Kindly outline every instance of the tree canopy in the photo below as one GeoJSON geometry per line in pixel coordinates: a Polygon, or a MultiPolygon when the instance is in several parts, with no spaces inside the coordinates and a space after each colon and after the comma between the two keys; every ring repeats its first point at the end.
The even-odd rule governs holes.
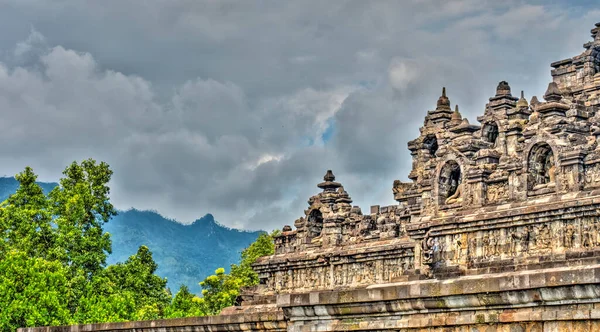
{"type": "Polygon", "coordinates": [[[75,161],[65,169],[58,185],[47,196],[36,182],[37,176],[29,166],[15,176],[20,185],[16,192],[0,204],[0,309],[0,331],[13,331],[19,327],[58,325],[185,317],[218,314],[223,308],[234,304],[241,288],[257,284],[258,278],[251,265],[260,257],[274,253],[272,236],[265,233],[241,253],[240,264],[233,264],[228,275],[222,267],[199,284],[203,287],[202,297],[193,295],[184,284],[173,297],[167,286],[167,280],[155,274],[158,267],[149,248],[144,245],[124,262],[106,267],[106,256],[111,253],[110,235],[102,227],[117,213],[110,201],[108,184],[113,173],[106,163],[88,159],[79,163],[75,161]]]}

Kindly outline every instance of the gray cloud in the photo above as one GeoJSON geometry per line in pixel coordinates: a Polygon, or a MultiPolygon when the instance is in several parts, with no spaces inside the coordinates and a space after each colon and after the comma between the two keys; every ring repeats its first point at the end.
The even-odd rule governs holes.
{"type": "Polygon", "coordinates": [[[333,169],[357,204],[365,210],[372,204],[392,204],[391,183],[396,178],[405,179],[411,164],[406,142],[416,136],[427,110],[433,108],[443,86],[447,87],[450,98],[473,123],[500,80],[509,81],[515,93],[525,89],[527,96],[542,94],[549,79],[549,62],[578,54],[600,12],[583,5],[566,8],[568,3],[505,1],[379,1],[293,2],[167,1],[61,2],[0,0],[0,103],[3,119],[0,123],[0,162],[2,173],[12,175],[31,164],[44,180],[56,180],[64,166],[73,160],[91,157],[107,161],[115,171],[111,196],[118,208],[148,208],[187,223],[209,212],[227,226],[269,229],[291,223],[301,214],[326,169],[333,169]],[[322,135],[333,131],[330,141],[323,141],[322,135]]]}

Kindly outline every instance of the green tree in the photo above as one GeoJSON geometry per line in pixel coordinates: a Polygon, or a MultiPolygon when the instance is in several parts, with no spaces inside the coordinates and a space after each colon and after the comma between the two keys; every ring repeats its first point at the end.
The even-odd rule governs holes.
{"type": "Polygon", "coordinates": [[[224,268],[220,268],[215,271],[215,274],[207,277],[200,284],[203,288],[202,293],[205,305],[207,315],[218,315],[223,308],[233,305],[239,293],[241,287],[243,286],[242,279],[226,274],[224,268]]]}
{"type": "Polygon", "coordinates": [[[182,317],[205,316],[206,312],[205,304],[203,299],[196,296],[190,292],[188,287],[184,285],[181,285],[180,290],[176,294],[171,304],[167,309],[165,313],[165,318],[178,318],[182,317]]]}
{"type": "Polygon", "coordinates": [[[62,249],[62,255],[58,258],[73,268],[83,271],[84,276],[89,280],[105,266],[106,258],[111,251],[110,235],[104,232],[102,227],[116,212],[108,197],[110,191],[108,184],[113,173],[105,162],[97,164],[95,160],[89,159],[80,163],[74,162],[63,171],[64,178],[60,180],[59,185],[52,190],[49,195],[57,229],[57,243],[62,249]]]}
{"type": "Polygon", "coordinates": [[[110,322],[217,314],[225,307],[232,305],[243,287],[258,284],[258,277],[251,267],[258,257],[274,253],[272,236],[264,234],[242,252],[239,265],[232,265],[230,275],[221,268],[201,282],[204,297],[200,298],[190,293],[184,285],[173,299],[166,286],[167,280],[156,275],[157,266],[149,249],[144,245],[125,262],[106,267],[106,257],[111,251],[110,234],[104,232],[103,226],[116,212],[109,200],[109,183],[112,172],[107,164],[89,159],[80,163],[74,162],[66,168],[58,185],[47,197],[35,182],[37,177],[29,166],[15,177],[20,185],[16,193],[0,204],[0,292],[0,331],[11,331],[18,327],[31,326],[110,322]]]}
{"type": "Polygon", "coordinates": [[[132,256],[125,262],[109,266],[92,278],[91,282],[87,283],[75,315],[75,320],[84,323],[112,322],[155,319],[163,318],[165,314],[165,309],[170,305],[171,297],[166,287],[167,280],[154,274],[157,266],[153,259],[150,250],[145,246],[141,246],[136,254],[132,256]]]}
{"type": "Polygon", "coordinates": [[[20,184],[16,192],[5,201],[0,204],[0,233],[5,241],[0,241],[0,254],[5,250],[18,250],[30,257],[48,258],[52,256],[55,249],[55,233],[52,227],[52,216],[49,210],[48,200],[41,187],[35,182],[37,178],[33,171],[30,167],[26,167],[24,171],[14,176],[20,184]]]}
{"type": "Polygon", "coordinates": [[[247,248],[242,251],[241,256],[240,265],[232,264],[230,274],[234,277],[242,279],[242,286],[250,286],[258,284],[259,281],[257,273],[252,268],[252,264],[254,264],[259,257],[270,255],[274,254],[274,246],[273,237],[275,233],[269,234],[265,233],[261,233],[255,242],[254,242],[247,248]]]}
{"type": "Polygon", "coordinates": [[[134,319],[136,310],[135,296],[132,292],[124,291],[120,291],[114,280],[110,279],[105,273],[101,273],[94,276],[92,280],[86,283],[77,304],[74,315],[74,321],[81,323],[120,322],[134,319]]]}
{"type": "Polygon", "coordinates": [[[207,315],[215,315],[220,313],[223,308],[234,305],[236,299],[239,295],[242,288],[258,284],[258,276],[252,268],[252,264],[260,257],[274,253],[274,246],[273,237],[276,233],[276,231],[271,234],[263,233],[247,248],[242,251],[240,265],[232,264],[230,274],[226,274],[224,269],[220,268],[215,271],[215,274],[208,277],[200,283],[203,289],[202,293],[207,315]]]}
{"type": "Polygon", "coordinates": [[[6,251],[0,262],[0,331],[14,331],[20,327],[59,325],[71,323],[67,299],[70,292],[69,273],[60,262],[51,262],[41,258],[31,258],[28,254],[14,250],[6,251]]]}
{"type": "Polygon", "coordinates": [[[150,251],[146,246],[141,246],[136,254],[129,257],[126,262],[109,266],[93,277],[91,281],[87,283],[79,302],[79,306],[76,310],[75,320],[84,323],[114,322],[136,320],[157,319],[163,317],[165,309],[170,303],[171,297],[166,288],[167,280],[154,274],[157,268],[150,251]]]}
{"type": "Polygon", "coordinates": [[[135,302],[139,308],[147,307],[147,311],[156,304],[158,309],[161,313],[171,302],[171,296],[167,290],[167,279],[154,275],[158,266],[153,259],[152,254],[148,247],[141,245],[136,254],[128,258],[126,262],[109,266],[104,273],[109,279],[115,283],[118,291],[129,291],[135,294],[135,302]]]}

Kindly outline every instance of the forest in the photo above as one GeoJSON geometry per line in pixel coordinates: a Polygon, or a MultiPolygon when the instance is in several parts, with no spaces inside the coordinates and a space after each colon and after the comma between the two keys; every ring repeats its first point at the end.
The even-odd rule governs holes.
{"type": "Polygon", "coordinates": [[[149,247],[143,245],[124,262],[107,265],[107,257],[111,252],[111,236],[103,228],[117,213],[109,198],[110,189],[108,185],[113,173],[108,164],[89,159],[67,165],[58,184],[47,195],[36,181],[37,177],[32,168],[27,167],[15,177],[19,183],[18,190],[0,204],[0,309],[0,331],[14,331],[20,327],[65,325],[212,315],[218,314],[223,308],[233,305],[242,287],[258,284],[258,278],[251,265],[257,258],[274,253],[273,234],[262,233],[257,240],[241,252],[239,263],[231,265],[229,273],[220,268],[200,282],[203,296],[196,296],[183,284],[175,294],[167,287],[167,280],[156,274],[158,266],[149,247]]]}

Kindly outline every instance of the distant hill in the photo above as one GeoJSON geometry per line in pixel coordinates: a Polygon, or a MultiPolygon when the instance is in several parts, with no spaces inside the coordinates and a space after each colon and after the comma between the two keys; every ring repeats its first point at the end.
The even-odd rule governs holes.
{"type": "MultiPolygon", "coordinates": [[[[127,211],[119,211],[117,216],[104,225],[104,229],[111,234],[113,252],[108,258],[108,264],[122,262],[135,253],[140,245],[147,245],[153,253],[154,258],[159,266],[157,274],[168,279],[168,285],[174,294],[182,283],[187,285],[192,292],[199,294],[201,289],[198,283],[221,266],[228,269],[231,264],[238,262],[240,252],[257,238],[260,232],[249,232],[228,228],[216,222],[211,214],[207,214],[190,225],[185,225],[165,218],[156,212],[132,209],[127,211]]],[[[18,181],[11,177],[0,177],[0,201],[3,201],[18,188],[18,181]]],[[[56,183],[40,183],[46,194],[55,187],[56,183]]]]}
{"type": "MultiPolygon", "coordinates": [[[[11,194],[15,193],[19,186],[19,182],[13,177],[0,177],[0,202],[2,202],[8,198],[11,194]]],[[[58,183],[53,183],[37,182],[42,188],[47,195],[58,183]]]]}
{"type": "Polygon", "coordinates": [[[157,274],[163,277],[167,277],[172,292],[176,292],[181,284],[187,285],[192,292],[200,293],[201,287],[197,284],[220,267],[224,267],[228,270],[230,264],[238,262],[240,252],[257,238],[260,232],[248,232],[228,228],[217,223],[210,213],[190,225],[185,225],[169,220],[154,212],[133,210],[122,212],[105,225],[105,230],[111,233],[113,252],[109,257],[108,264],[125,261],[129,256],[135,253],[140,245],[145,245],[150,248],[159,267],[157,274]]]}

